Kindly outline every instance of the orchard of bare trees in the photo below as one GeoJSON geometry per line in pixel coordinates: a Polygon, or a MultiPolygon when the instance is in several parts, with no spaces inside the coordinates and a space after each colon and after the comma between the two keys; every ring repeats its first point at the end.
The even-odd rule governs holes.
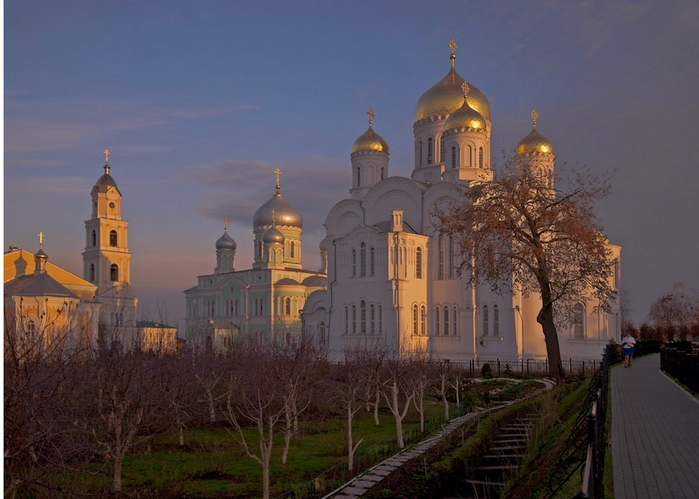
{"type": "MultiPolygon", "coordinates": [[[[289,341],[277,346],[242,343],[224,353],[157,355],[119,349],[56,351],[44,348],[41,339],[29,346],[15,342],[14,334],[6,330],[4,367],[5,453],[5,497],[46,497],[129,493],[148,490],[152,497],[179,497],[178,492],[166,493],[147,480],[136,483],[134,462],[149,462],[152,468],[170,454],[205,460],[213,448],[236,449],[237,460],[259,473],[260,479],[254,496],[270,497],[277,470],[306,466],[296,455],[299,441],[310,433],[332,432],[326,469],[342,461],[352,471],[357,453],[379,438],[371,428],[379,429],[400,448],[404,447],[405,420],[422,427],[431,415],[445,419],[454,414],[460,394],[454,387],[464,386],[464,373],[447,362],[429,363],[424,356],[403,354],[400,361],[380,349],[347,352],[345,363],[329,364],[310,340],[289,341]],[[215,436],[213,444],[192,443],[203,430],[215,436]]],[[[306,470],[310,480],[326,468],[306,470]]]]}

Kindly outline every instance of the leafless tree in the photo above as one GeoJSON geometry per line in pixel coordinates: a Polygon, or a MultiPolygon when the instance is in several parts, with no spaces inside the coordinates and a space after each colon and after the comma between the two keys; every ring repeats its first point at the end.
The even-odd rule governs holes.
{"type": "Polygon", "coordinates": [[[231,375],[226,398],[225,415],[231,426],[230,433],[243,448],[248,456],[260,464],[262,471],[263,498],[268,499],[270,495],[270,462],[273,448],[275,429],[285,413],[285,405],[283,401],[283,394],[277,379],[273,374],[275,357],[268,349],[250,346],[246,355],[242,357],[235,370],[231,375]],[[254,452],[251,444],[245,436],[244,428],[246,424],[252,424],[257,430],[257,440],[258,452],[254,452]]]}
{"type": "MultiPolygon", "coordinates": [[[[449,411],[449,402],[447,396],[450,385],[450,380],[453,374],[452,369],[452,363],[447,359],[445,360],[440,360],[435,367],[435,373],[436,377],[435,392],[439,397],[444,407],[444,420],[448,422],[450,418],[449,411]]],[[[457,395],[457,407],[458,405],[458,393],[457,395]]]]}
{"type": "Polygon", "coordinates": [[[655,329],[667,340],[671,341],[677,339],[689,339],[694,334],[699,333],[699,296],[690,290],[682,283],[676,283],[673,287],[672,292],[659,297],[651,306],[649,318],[655,329]]]}
{"type": "Polygon", "coordinates": [[[387,360],[384,365],[385,384],[383,385],[382,394],[394,418],[396,430],[396,435],[398,447],[402,449],[405,445],[403,436],[402,425],[403,421],[407,414],[415,395],[415,386],[413,373],[408,368],[408,364],[399,360],[387,360]]]}
{"type": "Polygon", "coordinates": [[[204,401],[208,410],[209,423],[216,423],[216,407],[226,396],[226,392],[223,386],[222,380],[225,372],[223,368],[222,358],[213,351],[207,350],[207,351],[195,354],[193,358],[195,372],[194,376],[203,392],[205,399],[204,401]]]}
{"type": "Polygon", "coordinates": [[[574,171],[570,187],[561,192],[551,187],[548,177],[527,172],[516,172],[509,162],[497,171],[495,180],[470,185],[465,192],[465,202],[439,211],[439,231],[457,237],[463,262],[460,271],[466,271],[475,282],[486,281],[497,294],[520,290],[524,295],[534,292],[540,294],[542,305],[537,317],[544,334],[552,375],[561,378],[563,373],[556,323],[568,318],[574,302],[585,302],[590,298],[596,299],[600,307],[607,310],[615,295],[611,278],[613,269],[608,241],[597,222],[594,210],[597,202],[608,193],[609,180],[601,180],[581,171],[574,171]]]}

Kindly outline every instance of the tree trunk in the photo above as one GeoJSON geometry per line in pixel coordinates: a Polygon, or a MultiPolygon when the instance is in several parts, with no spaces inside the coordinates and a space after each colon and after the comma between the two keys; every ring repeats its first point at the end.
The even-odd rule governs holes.
{"type": "Polygon", "coordinates": [[[380,389],[378,385],[377,385],[375,397],[374,408],[374,418],[375,426],[379,426],[380,424],[379,415],[380,393],[380,389]]]}
{"type": "Polygon", "coordinates": [[[444,376],[441,381],[441,390],[442,402],[444,406],[444,418],[445,422],[449,422],[449,403],[447,399],[446,393],[447,387],[447,380],[444,376]]]}
{"type": "Polygon", "coordinates": [[[290,445],[290,441],[292,433],[292,417],[291,410],[287,401],[285,405],[285,416],[284,439],[284,446],[281,460],[282,464],[286,464],[287,460],[288,453],[290,445]]]}
{"type": "Polygon", "coordinates": [[[550,290],[548,284],[541,284],[541,291],[543,306],[537,316],[537,321],[542,327],[546,343],[547,355],[549,359],[549,372],[551,376],[557,379],[562,379],[564,375],[557,332],[554,320],[553,307],[550,290]]]}
{"type": "Polygon", "coordinates": [[[119,456],[116,452],[114,456],[114,462],[113,474],[112,493],[121,492],[122,486],[122,469],[123,457],[119,456]]]}

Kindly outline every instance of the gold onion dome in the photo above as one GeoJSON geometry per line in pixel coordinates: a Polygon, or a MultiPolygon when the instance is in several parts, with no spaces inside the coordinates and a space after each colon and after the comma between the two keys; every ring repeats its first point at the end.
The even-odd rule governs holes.
{"type": "Polygon", "coordinates": [[[275,221],[271,215],[273,209],[276,215],[276,220],[279,225],[303,228],[303,220],[299,212],[294,209],[289,202],[284,199],[280,191],[279,175],[281,173],[278,168],[274,171],[277,175],[276,192],[273,197],[259,208],[255,213],[253,217],[253,227],[274,225],[275,221]]]}
{"type": "Polygon", "coordinates": [[[366,113],[369,117],[369,126],[368,130],[354,141],[352,148],[352,153],[361,151],[365,152],[369,151],[389,153],[389,147],[386,141],[381,136],[374,132],[372,127],[373,119],[375,115],[371,109],[366,113]]]}
{"type": "Polygon", "coordinates": [[[464,81],[462,84],[463,96],[463,105],[457,110],[450,115],[445,124],[445,130],[457,128],[486,129],[486,121],[482,115],[469,106],[468,97],[470,90],[468,83],[464,81]]]}
{"type": "Polygon", "coordinates": [[[536,129],[536,124],[538,116],[536,110],[533,110],[531,114],[533,123],[532,131],[520,141],[516,149],[516,154],[522,154],[534,152],[543,153],[549,153],[553,154],[553,148],[549,140],[538,132],[536,129]]]}
{"type": "MultiPolygon", "coordinates": [[[[455,70],[455,53],[456,45],[452,39],[449,44],[451,51],[451,68],[446,76],[422,95],[416,107],[415,121],[434,116],[451,114],[460,108],[463,103],[463,93],[460,85],[465,81],[455,70]]],[[[490,119],[490,105],[484,93],[469,83],[469,105],[486,119],[490,119]]]]}

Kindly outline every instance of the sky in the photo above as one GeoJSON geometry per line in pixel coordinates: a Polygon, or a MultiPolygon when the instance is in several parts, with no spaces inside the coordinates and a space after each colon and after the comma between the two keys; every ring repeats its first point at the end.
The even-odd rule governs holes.
{"type": "Polygon", "coordinates": [[[376,1],[328,2],[173,0],[166,2],[5,0],[4,13],[4,243],[37,251],[39,231],[45,233],[44,250],[53,262],[81,276],[86,221],[91,215],[90,189],[103,172],[105,147],[109,149],[111,173],[123,195],[121,216],[129,222],[128,246],[132,254],[131,282],[139,299],[139,317],[184,323],[184,291],[215,268],[215,242],[223,233],[224,217],[237,244],[236,265],[239,270],[252,266],[252,214],[275,193],[275,168],[281,168],[281,193],[304,216],[303,267],[317,271],[324,219],[335,202],[349,197],[351,145],[367,129],[367,109],[375,110],[374,128],[391,146],[390,175],[410,176],[413,166],[413,126],[416,102],[449,71],[449,38],[457,41],[456,71],[486,94],[491,104],[493,160],[512,150],[531,129],[531,108],[539,113],[537,129],[553,143],[557,167],[583,165],[598,175],[612,175],[612,192],[597,208],[600,222],[612,243],[622,245],[622,284],[634,322],[646,320],[651,303],[680,281],[690,290],[699,290],[699,161],[695,147],[699,142],[699,4],[696,0],[504,1],[376,1]]]}

